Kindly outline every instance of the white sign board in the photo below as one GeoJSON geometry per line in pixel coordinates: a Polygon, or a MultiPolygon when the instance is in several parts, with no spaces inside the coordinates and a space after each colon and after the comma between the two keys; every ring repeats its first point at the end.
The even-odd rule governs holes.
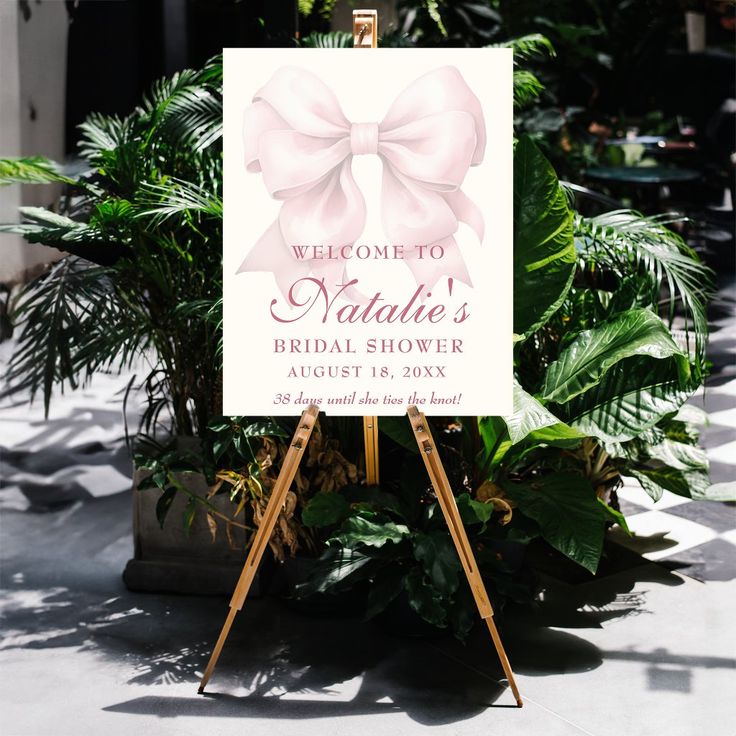
{"type": "Polygon", "coordinates": [[[332,415],[399,415],[412,403],[429,415],[500,415],[512,413],[512,51],[504,49],[226,49],[224,55],[224,414],[295,415],[313,402],[332,415]]]}

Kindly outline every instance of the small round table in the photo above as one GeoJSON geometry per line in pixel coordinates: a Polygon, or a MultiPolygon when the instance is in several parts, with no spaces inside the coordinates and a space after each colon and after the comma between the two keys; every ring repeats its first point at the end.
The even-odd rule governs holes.
{"type": "Polygon", "coordinates": [[[607,185],[619,199],[623,190],[628,190],[629,198],[635,199],[634,204],[640,203],[642,210],[646,207],[658,208],[663,197],[669,196],[668,192],[662,191],[670,186],[698,181],[701,176],[700,172],[692,169],[668,166],[621,166],[619,167],[598,167],[587,169],[584,173],[585,177],[597,183],[607,185]],[[634,197],[629,194],[632,188],[634,197]]]}
{"type": "Polygon", "coordinates": [[[623,166],[619,167],[598,167],[585,170],[585,176],[596,181],[607,183],[630,184],[637,186],[644,185],[667,185],[679,183],[696,181],[701,175],[699,171],[678,167],[656,166],[623,166]]]}

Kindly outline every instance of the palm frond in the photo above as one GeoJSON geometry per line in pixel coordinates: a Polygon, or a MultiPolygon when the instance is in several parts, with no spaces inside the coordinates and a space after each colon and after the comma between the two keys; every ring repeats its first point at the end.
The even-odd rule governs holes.
{"type": "Polygon", "coordinates": [[[513,73],[513,87],[514,103],[515,107],[522,107],[538,97],[544,87],[537,77],[531,72],[527,70],[515,70],[513,73]]]}
{"type": "Polygon", "coordinates": [[[58,164],[44,157],[36,156],[32,157],[8,158],[0,158],[0,185],[8,185],[17,183],[26,184],[58,182],[68,184],[75,184],[76,182],[60,173],[58,164]]]}
{"type": "Polygon", "coordinates": [[[18,224],[0,225],[0,232],[19,234],[29,243],[38,243],[73,254],[99,265],[110,266],[126,253],[126,243],[108,229],[98,227],[94,217],[87,223],[74,220],[66,216],[38,207],[21,207],[20,211],[25,221],[18,224]]]}
{"type": "Polygon", "coordinates": [[[353,44],[353,36],[351,33],[342,31],[334,31],[327,33],[313,32],[306,36],[301,41],[299,45],[310,48],[352,48],[353,44]]]}
{"type": "Polygon", "coordinates": [[[130,143],[136,134],[134,116],[122,118],[115,115],[108,116],[92,112],[83,123],[78,126],[82,134],[79,146],[81,155],[95,161],[104,152],[112,151],[119,147],[130,143]]]}
{"type": "Polygon", "coordinates": [[[688,347],[693,336],[696,357],[702,358],[708,333],[706,304],[713,290],[713,273],[669,226],[683,219],[677,215],[665,214],[646,217],[637,212],[629,210],[618,210],[590,218],[576,215],[574,227],[579,253],[584,260],[606,265],[614,270],[621,279],[641,267],[653,275],[656,291],[667,285],[670,326],[674,318],[677,304],[681,302],[684,312],[688,347]]]}
{"type": "Polygon", "coordinates": [[[8,392],[28,391],[32,400],[39,391],[43,392],[44,408],[47,416],[52,390],[55,384],[63,391],[65,383],[76,389],[80,381],[80,369],[76,354],[79,344],[84,340],[89,324],[99,323],[98,310],[106,304],[110,286],[104,270],[78,258],[69,256],[56,263],[45,276],[34,281],[23,291],[13,316],[21,328],[20,336],[7,373],[8,392]]]}
{"type": "Polygon", "coordinates": [[[160,123],[162,130],[179,140],[182,145],[191,147],[194,152],[198,152],[213,144],[222,137],[222,100],[204,87],[196,86],[181,90],[169,100],[160,123]]]}
{"type": "Polygon", "coordinates": [[[511,48],[514,53],[514,62],[516,63],[537,57],[544,56],[554,57],[556,54],[554,47],[549,39],[541,33],[533,33],[496,44],[491,45],[492,48],[511,48]]]}
{"type": "Polygon", "coordinates": [[[143,207],[136,217],[150,217],[156,225],[171,217],[177,215],[191,216],[195,211],[216,218],[222,218],[222,200],[218,195],[208,191],[196,184],[171,177],[163,184],[146,183],[142,188],[142,193],[137,202],[143,207]]]}

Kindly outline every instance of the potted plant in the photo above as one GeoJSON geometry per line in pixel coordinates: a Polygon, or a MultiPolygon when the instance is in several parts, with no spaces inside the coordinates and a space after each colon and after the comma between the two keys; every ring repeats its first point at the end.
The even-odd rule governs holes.
{"type": "MultiPolygon", "coordinates": [[[[243,553],[250,523],[235,517],[241,491],[215,497],[207,490],[216,480],[189,471],[203,468],[201,439],[207,435],[209,423],[220,414],[220,395],[221,199],[222,63],[215,59],[199,71],[186,70],[156,84],[141,106],[125,117],[93,115],[81,126],[80,154],[86,166],[80,176],[66,176],[54,162],[38,157],[0,160],[0,177],[3,183],[59,183],[65,190],[56,210],[22,207],[23,224],[3,226],[4,230],[64,252],[64,257],[25,287],[13,313],[18,341],[7,375],[9,390],[42,394],[47,413],[53,390],[78,387],[96,372],[148,365],[127,390],[142,389],[145,403],[134,442],[138,467],[148,471],[146,479],[136,476],[138,488],[154,487],[135,496],[136,554],[139,569],[130,582],[138,587],[214,590],[229,587],[243,553]],[[172,487],[183,489],[177,502],[184,519],[183,528],[162,524],[173,503],[172,487]],[[208,543],[215,519],[227,530],[213,547],[208,543]],[[191,568],[192,546],[209,563],[191,568]],[[232,563],[223,576],[222,561],[232,563]]],[[[271,426],[246,424],[249,436],[277,431],[271,426]]]]}
{"type": "MultiPolygon", "coordinates": [[[[12,313],[19,339],[7,375],[9,390],[42,395],[47,413],[53,390],[75,389],[98,371],[147,368],[131,380],[125,400],[139,388],[145,398],[140,424],[132,439],[135,464],[134,522],[135,554],[126,571],[126,582],[133,588],[204,592],[230,592],[238,575],[252,534],[285,451],[283,439],[294,429],[263,418],[221,417],[222,169],[222,64],[216,58],[199,70],[185,70],[156,84],[141,106],[124,118],[93,114],[81,127],[80,154],[86,166],[80,176],[66,176],[58,165],[39,157],[0,160],[0,180],[4,183],[59,183],[65,190],[56,210],[32,207],[20,208],[25,222],[1,229],[64,252],[64,257],[26,287],[12,313]],[[166,523],[168,515],[183,522],[166,523]]],[[[313,448],[324,445],[298,476],[298,494],[307,494],[311,481],[329,487],[357,480],[357,470],[340,455],[336,439],[317,432],[313,448]]],[[[295,500],[283,514],[271,547],[278,559],[310,542],[310,533],[300,528],[295,500]]]]}
{"type": "MultiPolygon", "coordinates": [[[[636,476],[654,498],[664,489],[704,499],[713,494],[686,399],[704,380],[708,271],[673,230],[671,217],[649,218],[624,210],[589,219],[573,212],[553,169],[530,138],[521,136],[515,150],[515,412],[509,417],[452,417],[438,426],[447,464],[456,466],[455,488],[475,545],[488,551],[481,556],[497,601],[515,588],[515,568],[509,564],[508,546],[539,538],[593,573],[598,568],[607,524],[626,524],[616,507],[615,490],[623,474],[636,476]],[[672,338],[674,317],[684,320],[689,339],[682,345],[672,338]]],[[[188,71],[158,84],[142,107],[125,119],[94,116],[83,126],[82,150],[90,170],[77,178],[66,177],[49,162],[37,159],[0,161],[0,175],[7,181],[60,181],[69,188],[60,213],[26,208],[24,225],[6,227],[32,241],[63,248],[69,255],[28,287],[15,314],[20,326],[19,346],[10,368],[11,385],[42,393],[47,406],[54,385],[77,385],[95,371],[132,363],[136,356],[148,356],[152,367],[142,382],[146,403],[136,442],[141,494],[152,506],[138,515],[163,525],[178,506],[185,531],[235,542],[240,560],[276,476],[295,421],[220,416],[221,173],[221,65],[217,59],[199,71],[188,71]]],[[[277,558],[301,549],[324,555],[301,593],[344,589],[364,578],[372,582],[371,612],[377,613],[404,595],[412,610],[433,625],[450,626],[462,636],[469,620],[468,604],[436,525],[436,505],[425,484],[418,488],[414,443],[404,422],[387,419],[380,422],[394,470],[380,490],[359,487],[355,421],[333,420],[318,431],[270,544],[277,558]],[[422,508],[406,506],[411,495],[422,508]]],[[[515,73],[515,97],[520,106],[540,92],[539,80],[521,68],[515,73]]],[[[536,36],[515,44],[520,59],[546,44],[536,36]]]]}

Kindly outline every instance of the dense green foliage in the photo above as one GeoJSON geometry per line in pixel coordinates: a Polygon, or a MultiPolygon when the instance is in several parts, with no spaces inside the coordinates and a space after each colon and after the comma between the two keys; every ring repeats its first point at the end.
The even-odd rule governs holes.
{"type": "MultiPolygon", "coordinates": [[[[711,275],[663,217],[650,219],[625,210],[588,218],[574,212],[554,170],[530,136],[519,135],[514,160],[515,385],[513,414],[505,417],[454,417],[435,422],[434,431],[482,568],[495,599],[522,594],[507,550],[539,538],[594,574],[601,558],[607,525],[625,525],[614,495],[623,475],[636,477],[655,500],[664,490],[699,498],[730,498],[733,488],[709,486],[706,456],[697,445],[699,414],[684,401],[701,385],[707,368],[705,307],[711,275]],[[675,316],[686,321],[686,340],[675,340],[671,328],[675,316]]],[[[136,458],[151,474],[142,486],[160,491],[158,514],[162,525],[176,493],[189,493],[185,526],[201,506],[211,515],[210,496],[228,492],[236,512],[251,507],[250,524],[265,502],[293,423],[241,417],[220,417],[221,356],[221,64],[216,60],[200,71],[186,71],[158,84],[142,106],[124,119],[93,115],[84,125],[81,150],[88,168],[81,176],[67,177],[52,163],[37,158],[0,161],[0,178],[6,182],[61,182],[66,191],[59,211],[24,208],[24,223],[3,228],[69,253],[26,289],[15,312],[20,338],[9,372],[11,387],[43,393],[47,408],[53,387],[76,386],[97,371],[150,362],[142,384],[148,397],[139,436],[199,436],[189,453],[158,447],[136,458]],[[212,485],[208,498],[192,496],[177,479],[179,473],[203,471],[212,485]]],[[[299,476],[282,543],[293,551],[303,529],[325,552],[301,594],[337,592],[369,579],[368,615],[377,615],[402,595],[424,620],[464,636],[473,620],[473,603],[410,432],[404,420],[385,418],[380,421],[387,453],[382,459],[383,486],[370,489],[355,483],[359,454],[357,420],[325,421],[310,445],[312,480],[299,476]]],[[[469,17],[476,42],[492,43],[495,14],[481,3],[425,3],[412,22],[449,40],[467,33],[469,17]]],[[[540,80],[517,67],[514,90],[519,105],[539,94],[540,80]]],[[[518,61],[549,49],[545,38],[533,34],[511,43],[518,61]]],[[[341,45],[346,39],[314,35],[304,45],[341,45]]]]}
{"type": "MultiPolygon", "coordinates": [[[[504,559],[504,543],[524,543],[538,537],[594,574],[602,554],[606,528],[612,523],[627,525],[616,507],[615,492],[623,475],[636,477],[655,500],[666,490],[696,498],[731,498],[735,489],[709,486],[706,456],[697,444],[698,411],[684,403],[702,381],[705,367],[703,347],[708,333],[704,313],[710,275],[694,254],[660,219],[648,219],[631,212],[613,212],[590,220],[572,212],[554,171],[531,139],[522,136],[515,149],[515,387],[513,415],[502,417],[455,417],[463,438],[454,444],[448,439],[446,423],[434,422],[448,466],[461,464],[455,475],[455,489],[483,571],[495,594],[518,595],[519,589],[504,559]],[[667,323],[677,310],[689,321],[689,345],[675,342],[667,323]],[[668,292],[660,315],[661,290],[668,292]]],[[[403,590],[415,611],[435,626],[449,626],[462,638],[471,622],[464,586],[457,586],[458,566],[436,502],[421,478],[412,438],[404,435],[398,420],[382,419],[379,425],[404,451],[399,482],[389,487],[345,497],[320,493],[306,506],[303,522],[329,530],[322,564],[302,591],[340,591],[366,578],[371,581],[369,616],[381,612],[403,590]]]]}

